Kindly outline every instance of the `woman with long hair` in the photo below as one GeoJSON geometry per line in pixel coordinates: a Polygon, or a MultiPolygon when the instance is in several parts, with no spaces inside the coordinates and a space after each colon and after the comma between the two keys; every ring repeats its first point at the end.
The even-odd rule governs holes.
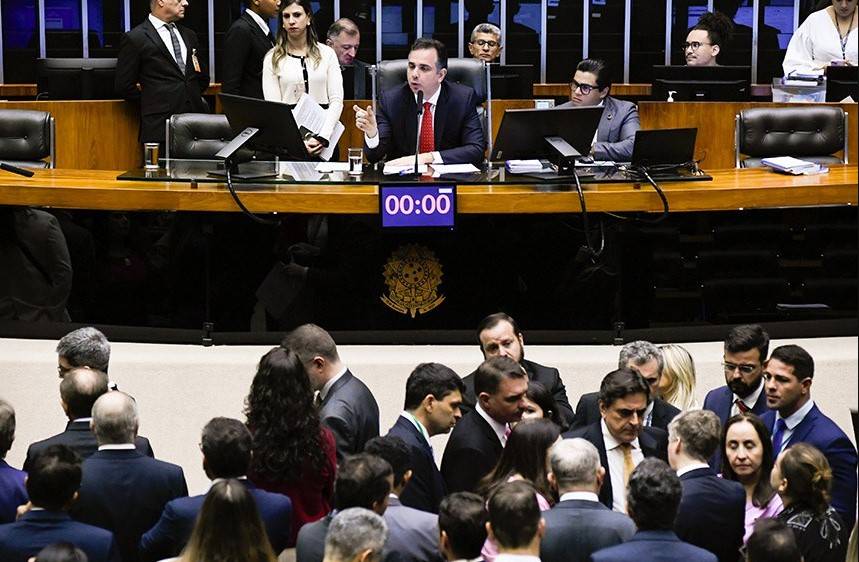
{"type": "Polygon", "coordinates": [[[330,511],[336,467],[335,442],[332,433],[322,425],[313,402],[313,392],[301,361],[293,351],[280,346],[272,349],[262,357],[247,397],[245,410],[246,422],[253,435],[252,461],[249,477],[259,488],[289,496],[293,506],[292,546],[300,528],[306,523],[321,519],[330,511]]]}
{"type": "Polygon", "coordinates": [[[563,433],[567,428],[561,416],[556,402],[553,396],[548,390],[545,385],[535,381],[530,381],[526,392],[525,401],[525,408],[522,415],[522,420],[535,419],[548,419],[557,425],[563,433]]]}
{"type": "Polygon", "coordinates": [[[700,409],[695,395],[696,375],[694,362],[689,352],[681,346],[673,344],[660,346],[663,355],[664,365],[659,381],[659,394],[661,399],[684,411],[695,409],[700,409]]]}
{"type": "Polygon", "coordinates": [[[757,520],[761,518],[773,518],[783,510],[782,501],[771,484],[770,478],[774,462],[773,449],[770,433],[759,417],[752,413],[740,413],[730,418],[723,429],[721,446],[723,451],[721,471],[723,478],[740,482],[744,486],[746,493],[745,524],[744,543],[748,541],[757,520]]]}

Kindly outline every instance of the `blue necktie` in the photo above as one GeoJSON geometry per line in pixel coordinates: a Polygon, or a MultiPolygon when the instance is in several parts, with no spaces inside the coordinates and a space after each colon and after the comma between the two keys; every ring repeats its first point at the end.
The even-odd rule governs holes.
{"type": "Polygon", "coordinates": [[[773,454],[776,456],[781,452],[784,433],[787,428],[786,423],[783,418],[779,418],[776,423],[775,429],[773,435],[773,454]]]}

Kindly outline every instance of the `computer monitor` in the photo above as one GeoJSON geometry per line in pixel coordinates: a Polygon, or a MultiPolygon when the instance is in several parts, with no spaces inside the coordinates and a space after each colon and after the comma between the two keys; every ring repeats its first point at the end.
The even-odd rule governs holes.
{"type": "Polygon", "coordinates": [[[855,101],[859,101],[859,67],[853,66],[827,66],[825,71],[826,81],[826,102],[839,102],[849,96],[855,101]]]}
{"type": "Polygon", "coordinates": [[[658,101],[668,101],[670,91],[676,92],[671,95],[674,101],[742,101],[750,99],[751,66],[670,66],[658,65],[653,67],[652,92],[652,99],[658,101]]]}
{"type": "Polygon", "coordinates": [[[490,73],[491,94],[493,99],[533,99],[533,87],[536,73],[533,65],[523,64],[514,64],[502,65],[490,64],[490,73]]]}
{"type": "Polygon", "coordinates": [[[117,58],[38,58],[36,64],[38,99],[67,100],[119,99],[114,85],[117,58]]]}
{"type": "Polygon", "coordinates": [[[694,160],[694,154],[697,132],[697,128],[677,128],[675,129],[637,130],[635,136],[632,157],[632,166],[637,167],[662,166],[670,167],[688,164],[694,160]]]}
{"type": "Polygon", "coordinates": [[[580,155],[588,155],[604,108],[596,106],[542,109],[507,109],[504,114],[490,160],[497,161],[519,159],[555,158],[560,152],[552,146],[557,146],[557,141],[548,139],[560,139],[565,142],[580,155]]]}

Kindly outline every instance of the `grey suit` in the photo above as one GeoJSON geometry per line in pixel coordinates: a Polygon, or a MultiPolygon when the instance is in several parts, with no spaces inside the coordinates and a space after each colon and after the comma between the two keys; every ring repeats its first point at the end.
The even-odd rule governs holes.
{"type": "Polygon", "coordinates": [[[384,518],[388,526],[389,534],[386,546],[388,550],[396,552],[405,560],[416,562],[428,562],[444,560],[438,548],[439,540],[438,516],[433,514],[402,505],[398,498],[390,496],[388,500],[388,506],[384,514],[384,518]]]}
{"type": "MultiPolygon", "coordinates": [[[[305,525],[299,531],[296,544],[296,562],[323,562],[326,536],[332,520],[337,511],[333,511],[321,519],[305,525]]],[[[405,558],[396,551],[389,548],[389,542],[386,542],[385,548],[383,554],[383,562],[402,562],[405,558]]]]}
{"type": "Polygon", "coordinates": [[[541,542],[540,555],[542,562],[588,562],[591,554],[598,550],[619,544],[628,540],[635,534],[636,528],[634,523],[627,515],[612,511],[601,503],[587,500],[566,500],[558,503],[548,511],[543,512],[542,516],[546,523],[546,532],[541,542]]]}
{"type": "MultiPolygon", "coordinates": [[[[631,160],[634,142],[635,132],[641,128],[637,108],[633,103],[606,96],[603,102],[604,110],[598,126],[597,135],[597,140],[593,148],[595,160],[609,160],[627,162],[631,160]]],[[[572,101],[557,106],[558,108],[573,107],[572,101]]]]}
{"type": "Polygon", "coordinates": [[[345,374],[332,385],[321,404],[319,413],[321,421],[334,433],[338,465],[344,457],[362,452],[367,441],[379,435],[379,410],[376,400],[366,385],[347,370],[345,374]]]}

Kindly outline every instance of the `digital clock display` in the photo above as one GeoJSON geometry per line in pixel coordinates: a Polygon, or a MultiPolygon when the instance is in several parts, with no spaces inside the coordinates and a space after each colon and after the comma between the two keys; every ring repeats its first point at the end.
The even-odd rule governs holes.
{"type": "Polygon", "coordinates": [[[380,210],[383,228],[453,228],[455,224],[455,214],[456,192],[455,185],[447,184],[381,184],[379,188],[380,210]]]}

